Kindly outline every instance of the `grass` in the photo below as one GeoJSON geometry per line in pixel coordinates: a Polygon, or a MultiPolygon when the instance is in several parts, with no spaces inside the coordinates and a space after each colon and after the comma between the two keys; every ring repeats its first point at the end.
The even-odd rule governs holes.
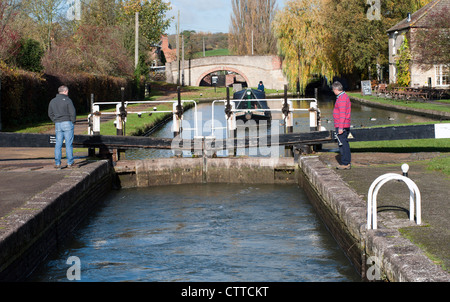
{"type": "Polygon", "coordinates": [[[352,152],[382,152],[401,153],[424,152],[450,152],[450,139],[420,139],[418,140],[401,140],[387,141],[365,142],[354,142],[350,143],[350,145],[352,152]]]}
{"type": "MultiPolygon", "coordinates": [[[[205,53],[205,57],[216,56],[226,56],[230,55],[230,53],[229,49],[216,49],[218,50],[214,50],[206,51],[205,53]]],[[[194,54],[194,58],[199,58],[203,57],[203,51],[202,51],[194,54]]]]}
{"type": "MultiPolygon", "coordinates": [[[[143,114],[140,119],[137,114],[128,114],[127,119],[125,131],[127,136],[141,135],[145,132],[146,128],[150,127],[156,123],[157,123],[172,114],[168,113],[152,113],[152,115],[147,114],[143,114]]],[[[112,136],[116,135],[117,131],[113,121],[109,121],[101,124],[100,130],[101,135],[107,135],[112,136]]],[[[171,106],[168,104],[157,105],[157,111],[165,111],[172,110],[171,106]]]]}
{"type": "Polygon", "coordinates": [[[433,103],[427,102],[416,101],[406,100],[398,100],[382,98],[374,96],[363,96],[359,93],[349,92],[348,96],[363,99],[377,103],[391,105],[397,105],[409,108],[424,110],[432,110],[446,112],[450,112],[450,106],[447,105],[450,104],[450,100],[445,100],[433,101],[433,103]],[[437,102],[440,104],[435,103],[437,102]]]}
{"type": "Polygon", "coordinates": [[[450,154],[445,154],[430,161],[427,168],[428,169],[432,171],[439,171],[450,177],[450,154]]]}

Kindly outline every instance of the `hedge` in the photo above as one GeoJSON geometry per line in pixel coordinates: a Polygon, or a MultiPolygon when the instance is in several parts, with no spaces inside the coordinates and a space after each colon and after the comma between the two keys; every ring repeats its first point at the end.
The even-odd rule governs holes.
{"type": "Polygon", "coordinates": [[[86,113],[90,111],[90,104],[91,94],[94,94],[94,102],[121,101],[121,87],[125,87],[125,100],[144,99],[144,90],[136,87],[143,87],[146,85],[137,85],[136,80],[109,76],[100,76],[87,74],[67,75],[54,76],[56,75],[41,74],[6,68],[0,65],[1,95],[1,106],[0,110],[1,116],[2,128],[15,127],[19,125],[45,121],[49,120],[47,113],[49,101],[56,96],[58,87],[64,85],[69,86],[69,97],[72,99],[78,114],[86,113]]]}

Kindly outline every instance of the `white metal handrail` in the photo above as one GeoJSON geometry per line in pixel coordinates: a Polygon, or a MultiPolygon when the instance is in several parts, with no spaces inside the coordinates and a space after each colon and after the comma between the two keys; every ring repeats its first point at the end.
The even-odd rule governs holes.
{"type": "Polygon", "coordinates": [[[393,173],[388,173],[377,178],[372,184],[369,189],[368,195],[367,218],[367,229],[377,229],[377,198],[378,192],[383,185],[389,181],[394,180],[398,180],[402,181],[406,183],[410,191],[410,221],[414,221],[414,212],[416,212],[416,222],[419,226],[421,223],[421,195],[419,190],[416,184],[408,177],[393,173]],[[414,198],[416,203],[414,205],[414,198]]]}
{"type": "MultiPolygon", "coordinates": [[[[302,98],[298,99],[287,99],[289,106],[289,112],[310,112],[311,108],[317,109],[317,105],[318,103],[317,99],[313,98],[302,98]],[[307,108],[293,108],[292,103],[294,101],[311,101],[311,107],[306,109],[307,108]]],[[[235,108],[230,110],[232,113],[239,112],[280,112],[284,111],[280,108],[281,109],[237,109],[235,108]]],[[[228,125],[225,127],[215,127],[214,119],[215,109],[214,111],[215,106],[214,106],[216,102],[221,102],[225,104],[227,103],[227,100],[216,100],[212,102],[212,136],[214,136],[215,130],[221,130],[228,129],[228,125]]],[[[251,99],[247,100],[242,98],[241,100],[230,100],[230,102],[236,103],[244,101],[268,101],[272,102],[276,101],[285,102],[285,99],[251,99]]],[[[228,137],[228,130],[226,134],[228,137]]]]}
{"type": "MultiPolygon", "coordinates": [[[[92,104],[92,113],[88,117],[89,121],[95,114],[106,115],[113,115],[118,116],[118,106],[122,105],[122,102],[98,102],[92,104]],[[100,105],[116,105],[116,112],[100,112],[100,105]]],[[[174,104],[174,109],[178,103],[177,99],[172,101],[127,101],[123,102],[126,109],[130,104],[160,104],[169,103],[174,104]]],[[[185,128],[185,130],[194,130],[196,135],[198,135],[198,113],[197,102],[193,100],[181,100],[182,104],[185,103],[194,103],[194,124],[195,122],[194,128],[185,128]]],[[[137,115],[148,113],[170,113],[175,114],[175,109],[171,110],[154,110],[152,111],[127,111],[127,114],[139,114],[137,115]]],[[[88,131],[91,135],[94,130],[89,127],[88,131]]]]}

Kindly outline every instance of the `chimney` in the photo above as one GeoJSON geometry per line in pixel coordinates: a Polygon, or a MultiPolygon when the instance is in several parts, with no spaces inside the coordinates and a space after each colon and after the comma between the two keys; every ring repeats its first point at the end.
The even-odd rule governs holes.
{"type": "Polygon", "coordinates": [[[411,13],[408,13],[407,16],[407,21],[410,22],[411,22],[411,13]]]}

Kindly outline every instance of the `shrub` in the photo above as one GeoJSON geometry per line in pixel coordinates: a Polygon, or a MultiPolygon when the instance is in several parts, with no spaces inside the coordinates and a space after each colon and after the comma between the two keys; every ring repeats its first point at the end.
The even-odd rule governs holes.
{"type": "Polygon", "coordinates": [[[21,46],[19,50],[17,58],[17,62],[18,66],[26,70],[35,72],[39,72],[43,70],[43,67],[41,63],[41,60],[44,54],[44,50],[38,41],[31,39],[24,40],[21,41],[21,46]]]}

